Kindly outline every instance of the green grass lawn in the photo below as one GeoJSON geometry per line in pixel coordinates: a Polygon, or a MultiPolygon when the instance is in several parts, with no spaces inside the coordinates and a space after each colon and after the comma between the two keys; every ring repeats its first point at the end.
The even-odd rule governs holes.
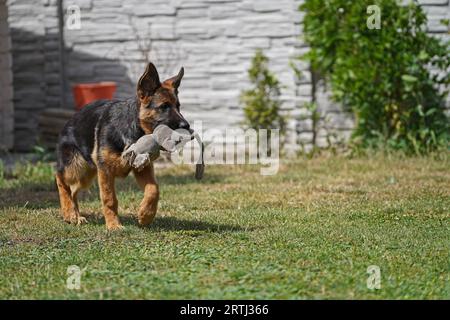
{"type": "Polygon", "coordinates": [[[258,166],[207,166],[203,182],[195,181],[191,167],[179,167],[157,170],[161,188],[160,208],[155,222],[148,228],[138,227],[135,215],[142,195],[130,177],[118,184],[119,211],[126,230],[108,234],[100,211],[98,190],[94,187],[81,198],[81,210],[90,222],[77,228],[63,223],[59,215],[58,198],[48,165],[25,166],[18,169],[16,178],[0,179],[0,298],[14,299],[33,298],[56,299],[60,298],[191,299],[207,298],[218,299],[326,299],[392,298],[396,299],[429,298],[450,299],[449,270],[450,218],[450,159],[381,157],[358,159],[347,159],[340,157],[302,159],[283,163],[277,176],[260,176],[258,166]],[[75,264],[83,270],[80,290],[66,289],[67,267],[75,264]],[[381,268],[381,290],[369,290],[366,284],[370,264],[381,268]]]}

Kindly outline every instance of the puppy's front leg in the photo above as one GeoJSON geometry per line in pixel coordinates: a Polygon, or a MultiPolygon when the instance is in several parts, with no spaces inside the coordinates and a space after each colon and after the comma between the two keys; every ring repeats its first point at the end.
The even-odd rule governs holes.
{"type": "Polygon", "coordinates": [[[153,162],[147,166],[141,171],[134,170],[134,173],[136,180],[141,188],[144,192],[144,196],[139,208],[138,215],[138,221],[140,225],[145,226],[149,225],[153,220],[156,214],[159,197],[159,188],[154,175],[153,162]]]}
{"type": "Polygon", "coordinates": [[[98,169],[98,178],[103,214],[105,218],[106,226],[108,230],[115,230],[124,229],[120,222],[117,211],[118,209],[118,203],[117,198],[115,192],[115,178],[107,171],[103,169],[98,169]]]}

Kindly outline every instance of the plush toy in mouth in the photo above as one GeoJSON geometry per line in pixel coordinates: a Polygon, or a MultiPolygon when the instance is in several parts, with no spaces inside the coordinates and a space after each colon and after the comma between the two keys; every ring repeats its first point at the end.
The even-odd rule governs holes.
{"type": "Polygon", "coordinates": [[[178,150],[184,146],[188,142],[195,138],[199,143],[201,150],[200,158],[196,166],[196,172],[195,176],[197,179],[201,179],[203,175],[204,169],[203,155],[204,147],[197,133],[189,133],[183,134],[173,130],[164,125],[161,125],[156,127],[152,134],[144,135],[133,144],[126,148],[122,154],[122,156],[127,162],[127,163],[138,171],[140,171],[151,162],[157,159],[160,154],[160,150],[171,152],[178,150]]]}

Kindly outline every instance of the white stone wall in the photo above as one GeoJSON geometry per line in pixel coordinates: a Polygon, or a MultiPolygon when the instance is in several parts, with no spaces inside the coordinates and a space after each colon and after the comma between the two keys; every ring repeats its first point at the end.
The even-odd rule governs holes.
{"type": "Polygon", "coordinates": [[[73,1],[67,0],[66,5],[79,4],[81,8],[81,30],[65,30],[66,45],[68,49],[68,76],[71,83],[83,81],[112,80],[119,82],[118,97],[133,96],[136,82],[144,68],[145,62],[138,44],[146,49],[146,38],[152,41],[150,60],[154,61],[163,78],[174,75],[182,65],[186,68],[180,94],[183,111],[189,120],[202,120],[206,127],[222,128],[239,125],[243,115],[239,100],[240,92],[248,86],[247,70],[257,47],[263,50],[270,59],[270,68],[279,78],[283,86],[282,97],[286,111],[295,116],[300,103],[309,100],[310,88],[305,80],[298,88],[289,63],[301,47],[298,5],[303,1],[297,0],[260,1],[252,0],[162,0],[140,1],[136,0],[120,1],[73,1]]]}
{"type": "Polygon", "coordinates": [[[7,22],[8,12],[6,4],[6,0],[0,0],[0,151],[10,149],[13,145],[13,132],[14,128],[13,113],[13,105],[12,101],[13,95],[11,65],[11,56],[10,51],[11,47],[8,24],[7,22]]]}
{"type": "Polygon", "coordinates": [[[45,108],[59,107],[60,85],[58,43],[58,23],[56,7],[56,0],[7,0],[9,15],[8,20],[10,31],[12,47],[12,66],[14,89],[14,149],[18,151],[28,151],[37,142],[38,120],[39,113],[45,108]]]}
{"type": "MultiPolygon", "coordinates": [[[[118,83],[118,99],[135,95],[135,84],[149,59],[156,63],[162,78],[174,75],[181,66],[185,66],[185,75],[180,92],[183,111],[189,120],[203,120],[205,127],[222,129],[229,126],[238,126],[243,116],[239,100],[239,93],[248,87],[247,71],[256,48],[262,48],[270,59],[270,68],[279,78],[283,86],[282,97],[286,113],[290,115],[288,146],[309,145],[312,137],[311,121],[302,119],[308,115],[302,106],[311,100],[312,92],[311,78],[306,63],[295,61],[299,68],[304,71],[302,79],[296,79],[289,65],[290,59],[309,49],[302,43],[300,23],[303,15],[296,9],[304,0],[64,0],[65,8],[76,3],[81,9],[81,30],[64,29],[66,78],[65,108],[73,108],[71,85],[78,82],[114,81],[118,83]],[[142,52],[149,49],[151,54],[147,56],[142,52]]],[[[8,0],[9,8],[13,58],[16,150],[27,149],[36,141],[37,116],[42,108],[59,106],[61,100],[60,63],[58,51],[57,0],[8,0]]],[[[340,107],[329,102],[327,90],[320,90],[316,96],[324,116],[317,142],[326,146],[328,134],[326,128],[344,138],[348,137],[353,121],[342,112],[340,107]]],[[[439,20],[448,16],[450,9],[449,0],[421,0],[429,14],[429,32],[444,37],[447,30],[439,25],[439,20]]]]}

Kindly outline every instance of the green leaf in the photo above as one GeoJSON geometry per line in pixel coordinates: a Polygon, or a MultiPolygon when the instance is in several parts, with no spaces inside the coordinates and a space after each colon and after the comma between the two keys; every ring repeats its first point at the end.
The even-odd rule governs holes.
{"type": "Polygon", "coordinates": [[[415,77],[410,75],[404,74],[406,75],[402,75],[402,79],[403,81],[411,83],[412,82],[416,82],[418,79],[415,77]]]}
{"type": "Polygon", "coordinates": [[[427,116],[429,116],[433,114],[438,111],[437,109],[433,108],[431,109],[430,109],[424,114],[427,116]]]}
{"type": "Polygon", "coordinates": [[[418,59],[419,57],[419,60],[423,60],[421,61],[428,59],[429,56],[428,53],[423,50],[419,53],[418,59]]]}

